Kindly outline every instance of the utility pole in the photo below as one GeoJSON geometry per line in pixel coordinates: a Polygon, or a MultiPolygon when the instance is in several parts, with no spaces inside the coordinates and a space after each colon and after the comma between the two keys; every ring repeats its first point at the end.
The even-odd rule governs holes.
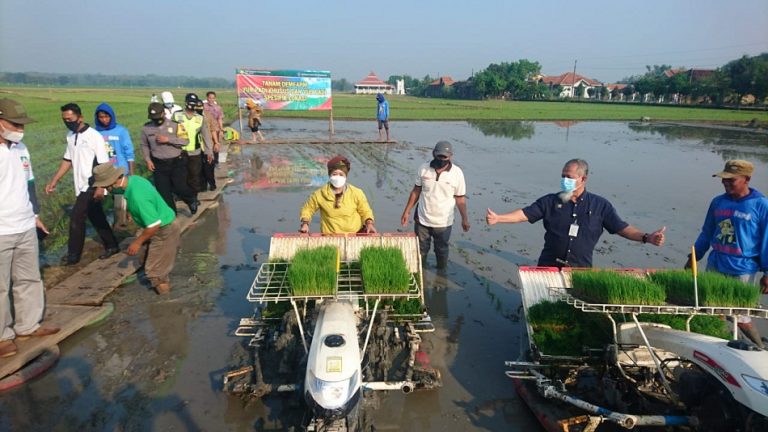
{"type": "Polygon", "coordinates": [[[577,60],[578,59],[574,60],[573,76],[572,87],[572,97],[575,96],[576,88],[576,72],[577,60]]]}

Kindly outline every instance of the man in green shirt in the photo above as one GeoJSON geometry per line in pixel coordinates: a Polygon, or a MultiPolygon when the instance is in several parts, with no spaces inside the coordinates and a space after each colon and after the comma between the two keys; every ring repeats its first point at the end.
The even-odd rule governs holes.
{"type": "Polygon", "coordinates": [[[124,176],[124,168],[117,168],[108,163],[97,165],[93,170],[94,180],[94,186],[107,188],[111,193],[124,194],[128,211],[136,224],[143,229],[138,237],[132,242],[127,251],[128,255],[135,255],[141,252],[140,261],[144,262],[145,274],[158,294],[167,294],[170,290],[169,275],[174,265],[181,232],[175,213],[166,203],[152,184],[147,180],[139,176],[124,176]],[[143,248],[144,243],[148,243],[147,247],[143,248]]]}

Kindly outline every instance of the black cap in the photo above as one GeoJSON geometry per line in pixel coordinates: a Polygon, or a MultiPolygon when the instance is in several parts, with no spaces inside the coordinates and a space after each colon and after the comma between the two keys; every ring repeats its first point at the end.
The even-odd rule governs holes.
{"type": "Polygon", "coordinates": [[[453,152],[452,145],[447,141],[438,141],[433,150],[433,155],[438,156],[452,156],[453,152]]]}
{"type": "Polygon", "coordinates": [[[149,104],[148,109],[148,119],[155,120],[163,118],[165,114],[164,109],[164,105],[161,103],[155,102],[149,104]]]}

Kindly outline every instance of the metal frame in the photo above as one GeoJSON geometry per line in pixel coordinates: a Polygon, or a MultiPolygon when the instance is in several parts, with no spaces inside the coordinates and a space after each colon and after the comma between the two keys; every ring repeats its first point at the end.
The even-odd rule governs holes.
{"type": "Polygon", "coordinates": [[[408,293],[365,293],[360,269],[352,266],[350,261],[343,261],[337,279],[337,285],[334,294],[322,295],[293,295],[287,279],[287,271],[290,263],[265,263],[261,265],[259,271],[250,288],[247,297],[248,301],[262,303],[285,301],[334,299],[339,300],[369,300],[392,299],[419,299],[423,301],[423,294],[422,285],[413,273],[411,273],[408,293]]]}

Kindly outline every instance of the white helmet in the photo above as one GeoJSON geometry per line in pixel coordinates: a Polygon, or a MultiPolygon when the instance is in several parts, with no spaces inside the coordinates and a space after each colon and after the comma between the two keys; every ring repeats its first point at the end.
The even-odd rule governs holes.
{"type": "Polygon", "coordinates": [[[174,98],[171,92],[167,91],[165,91],[161,93],[161,97],[163,104],[174,104],[174,98]]]}

